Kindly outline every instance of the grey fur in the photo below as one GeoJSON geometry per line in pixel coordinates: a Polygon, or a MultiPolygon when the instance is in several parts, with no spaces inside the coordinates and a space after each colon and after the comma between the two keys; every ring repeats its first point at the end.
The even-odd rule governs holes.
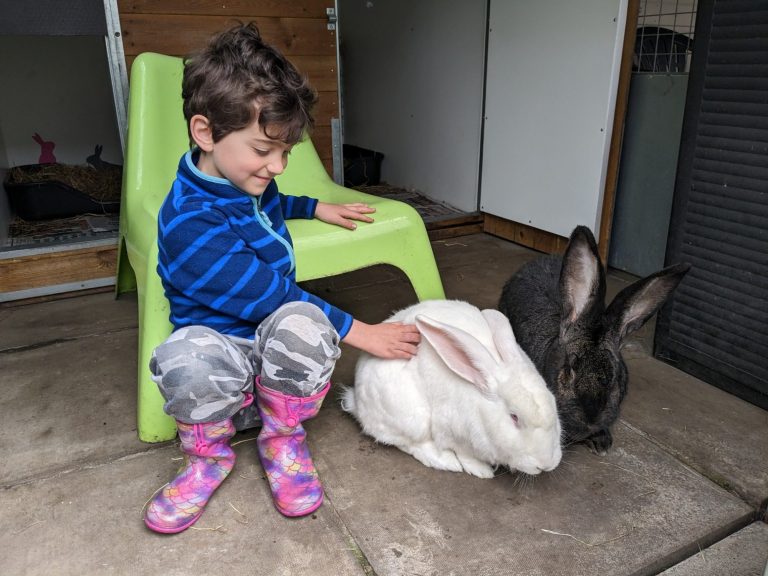
{"type": "Polygon", "coordinates": [[[604,267],[600,261],[595,240],[590,230],[582,225],[573,230],[565,254],[543,256],[528,263],[512,276],[503,288],[498,309],[509,318],[518,342],[533,361],[555,396],[562,425],[567,442],[586,442],[596,453],[604,453],[612,444],[611,427],[618,417],[620,405],[627,391],[627,369],[619,349],[627,336],[642,326],[666,301],[690,268],[687,263],[671,266],[638,281],[622,290],[606,309],[605,302],[606,285],[604,267]]]}

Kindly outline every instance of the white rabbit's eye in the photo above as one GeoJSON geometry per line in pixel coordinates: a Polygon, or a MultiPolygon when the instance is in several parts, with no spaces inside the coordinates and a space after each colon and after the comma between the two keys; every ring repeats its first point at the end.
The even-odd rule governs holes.
{"type": "Polygon", "coordinates": [[[515,425],[518,425],[519,421],[518,416],[515,414],[510,414],[510,416],[512,420],[515,425]]]}

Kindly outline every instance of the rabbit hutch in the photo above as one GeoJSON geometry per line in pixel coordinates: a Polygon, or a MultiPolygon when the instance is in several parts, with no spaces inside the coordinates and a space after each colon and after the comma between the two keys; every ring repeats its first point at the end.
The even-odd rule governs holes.
{"type": "Polygon", "coordinates": [[[0,73],[5,85],[0,94],[0,170],[5,192],[0,197],[0,300],[6,301],[110,285],[114,279],[117,223],[120,195],[122,152],[110,81],[110,71],[105,44],[106,28],[103,8],[99,0],[78,0],[64,4],[48,1],[29,3],[3,3],[0,21],[0,73]]]}

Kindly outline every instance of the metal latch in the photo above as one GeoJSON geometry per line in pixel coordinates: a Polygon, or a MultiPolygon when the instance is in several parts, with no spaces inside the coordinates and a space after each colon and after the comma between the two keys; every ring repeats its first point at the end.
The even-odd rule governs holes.
{"type": "Polygon", "coordinates": [[[337,20],[336,11],[334,7],[329,7],[325,9],[328,18],[327,29],[330,30],[336,30],[336,24],[337,20]]]}

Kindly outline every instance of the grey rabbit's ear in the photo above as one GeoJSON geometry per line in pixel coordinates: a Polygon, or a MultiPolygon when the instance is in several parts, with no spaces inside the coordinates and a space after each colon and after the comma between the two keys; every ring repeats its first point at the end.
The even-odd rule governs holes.
{"type": "Polygon", "coordinates": [[[602,310],[605,297],[605,277],[594,237],[590,229],[584,226],[577,226],[571,234],[568,246],[564,255],[560,277],[560,292],[562,300],[562,317],[559,337],[564,338],[572,326],[585,316],[597,310],[602,310]]]}
{"type": "Polygon", "coordinates": [[[664,303],[678,285],[690,268],[690,264],[679,264],[668,267],[634,283],[622,290],[614,299],[606,310],[606,325],[619,343],[628,335],[642,326],[664,303]]]}

